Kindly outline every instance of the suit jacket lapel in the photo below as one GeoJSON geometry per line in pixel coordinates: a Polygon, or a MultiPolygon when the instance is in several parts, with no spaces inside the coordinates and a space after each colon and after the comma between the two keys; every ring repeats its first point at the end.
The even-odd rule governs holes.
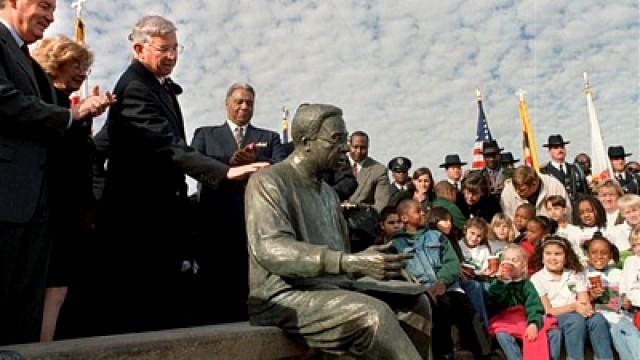
{"type": "Polygon", "coordinates": [[[222,141],[222,145],[226,153],[230,156],[238,149],[233,132],[231,128],[227,122],[225,122],[224,127],[225,136],[221,139],[220,140],[222,141]]]}
{"type": "Polygon", "coordinates": [[[248,124],[246,128],[246,130],[245,134],[243,138],[242,146],[244,147],[251,143],[256,142],[258,142],[260,135],[258,131],[250,124],[248,124]]]}
{"type": "Polygon", "coordinates": [[[0,23],[0,40],[3,41],[13,56],[15,61],[20,68],[25,72],[31,82],[32,87],[35,91],[39,98],[40,96],[40,91],[34,71],[32,66],[30,65],[8,29],[3,25],[5,24],[0,23]]]}
{"type": "Polygon", "coordinates": [[[171,97],[176,95],[170,95],[158,80],[150,71],[145,68],[143,64],[136,60],[132,65],[137,72],[143,75],[149,89],[157,95],[157,96],[164,101],[160,101],[160,105],[168,116],[169,122],[173,129],[175,135],[185,140],[185,132],[178,103],[171,97]]]}
{"type": "Polygon", "coordinates": [[[371,175],[371,163],[370,158],[367,157],[367,158],[363,161],[361,170],[358,172],[357,177],[358,188],[361,192],[365,187],[364,184],[368,184],[370,175],[371,175]]]}

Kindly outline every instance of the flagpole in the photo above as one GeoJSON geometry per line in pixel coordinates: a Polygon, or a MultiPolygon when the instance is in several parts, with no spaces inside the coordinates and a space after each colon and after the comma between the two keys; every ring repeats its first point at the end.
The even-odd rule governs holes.
{"type": "Polygon", "coordinates": [[[286,145],[289,141],[288,136],[288,119],[289,111],[286,106],[282,106],[282,121],[281,125],[282,129],[282,143],[286,145]]]}
{"type": "Polygon", "coordinates": [[[591,130],[591,148],[592,182],[594,183],[611,178],[613,173],[610,162],[606,155],[605,148],[601,132],[593,99],[593,94],[591,89],[587,72],[584,72],[584,92],[587,99],[587,107],[591,130]]]}
{"type": "MultiPolygon", "coordinates": [[[[84,5],[87,0],[74,0],[70,6],[76,10],[75,29],[75,41],[84,46],[86,46],[85,39],[85,25],[82,19],[82,13],[84,9],[84,5]]],[[[89,94],[89,74],[87,74],[87,77],[83,85],[83,92],[82,97],[87,97],[89,94]]]]}
{"type": "Polygon", "coordinates": [[[524,95],[525,95],[525,91],[523,89],[519,89],[517,93],[519,97],[519,110],[521,123],[523,134],[523,150],[524,160],[525,165],[529,156],[531,160],[531,165],[539,174],[539,166],[537,154],[537,148],[535,142],[534,135],[531,128],[528,112],[524,95]],[[529,154],[526,153],[528,149],[529,154]]]}

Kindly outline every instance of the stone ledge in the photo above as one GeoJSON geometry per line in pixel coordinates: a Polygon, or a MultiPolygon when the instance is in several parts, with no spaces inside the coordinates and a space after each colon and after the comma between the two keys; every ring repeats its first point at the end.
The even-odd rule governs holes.
{"type": "Polygon", "coordinates": [[[76,360],[93,359],[97,360],[110,359],[135,360],[166,359],[209,359],[230,360],[242,359],[253,360],[289,359],[303,357],[309,351],[304,345],[296,343],[284,334],[279,328],[252,326],[245,322],[151,332],[97,337],[11,346],[0,349],[16,351],[29,360],[76,360]]]}

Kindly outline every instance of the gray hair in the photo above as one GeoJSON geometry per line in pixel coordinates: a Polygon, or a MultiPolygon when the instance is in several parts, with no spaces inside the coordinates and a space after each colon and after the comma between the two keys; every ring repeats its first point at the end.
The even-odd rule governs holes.
{"type": "Polygon", "coordinates": [[[150,42],[150,38],[154,36],[163,36],[171,33],[175,33],[177,29],[171,21],[161,16],[152,15],[150,16],[146,16],[140,19],[134,26],[129,36],[129,40],[135,43],[146,43],[150,42]]]}
{"type": "Polygon", "coordinates": [[[248,91],[255,97],[255,91],[253,87],[249,84],[244,82],[238,82],[233,84],[232,84],[227,91],[225,99],[228,99],[233,93],[235,91],[239,89],[247,90],[248,91]]]}
{"type": "Polygon", "coordinates": [[[341,117],[343,113],[341,109],[332,105],[320,104],[300,104],[292,121],[292,137],[295,146],[302,144],[306,140],[315,140],[325,120],[326,120],[332,117],[341,117]]]}

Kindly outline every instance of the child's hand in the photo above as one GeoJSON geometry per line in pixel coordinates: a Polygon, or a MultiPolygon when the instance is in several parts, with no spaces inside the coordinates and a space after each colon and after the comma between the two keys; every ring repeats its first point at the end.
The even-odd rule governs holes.
{"type": "Polygon", "coordinates": [[[532,323],[527,326],[525,333],[525,339],[529,340],[527,341],[535,341],[538,335],[538,330],[536,324],[532,323]]]}
{"type": "Polygon", "coordinates": [[[604,290],[605,289],[597,287],[599,288],[590,288],[589,291],[589,295],[592,301],[593,300],[600,298],[604,292],[604,290]]]}
{"type": "Polygon", "coordinates": [[[590,303],[575,302],[576,308],[576,312],[578,313],[585,318],[591,317],[593,314],[593,309],[590,303]]]}
{"type": "Polygon", "coordinates": [[[627,295],[623,295],[622,306],[623,309],[628,310],[632,308],[632,304],[630,300],[625,296],[627,295]]]}
{"type": "Polygon", "coordinates": [[[490,271],[490,269],[488,268],[481,272],[481,274],[482,276],[489,277],[495,276],[495,272],[490,271]]]}
{"type": "Polygon", "coordinates": [[[431,295],[435,298],[442,295],[446,292],[447,287],[446,286],[443,282],[439,281],[438,281],[429,289],[428,290],[431,295]]]}
{"type": "Polygon", "coordinates": [[[475,278],[475,274],[474,269],[465,266],[461,266],[461,275],[464,280],[470,280],[475,278]]]}

